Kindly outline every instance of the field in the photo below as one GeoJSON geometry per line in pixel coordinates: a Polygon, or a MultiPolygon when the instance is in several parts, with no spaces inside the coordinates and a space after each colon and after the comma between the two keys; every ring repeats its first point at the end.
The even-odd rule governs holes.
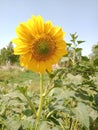
{"type": "MultiPolygon", "coordinates": [[[[43,128],[55,130],[97,130],[98,128],[98,94],[98,85],[98,75],[97,71],[94,75],[94,71],[92,67],[88,65],[88,67],[80,66],[83,69],[79,68],[73,68],[70,72],[70,70],[64,68],[60,68],[56,70],[48,77],[48,73],[44,77],[44,85],[45,87],[49,83],[49,79],[51,79],[50,90],[49,89],[50,93],[47,96],[44,103],[43,108],[42,114],[43,116],[41,117],[43,120],[40,127],[40,130],[43,130],[43,128]],[[54,89],[51,89],[51,85],[53,85],[54,89]],[[92,76],[88,77],[88,75],[89,74],[92,76]],[[79,74],[79,70],[80,72],[82,74],[79,74]]],[[[0,70],[0,122],[0,126],[1,130],[34,130],[33,126],[34,126],[35,118],[32,112],[32,107],[30,104],[32,101],[35,105],[37,110],[37,107],[39,103],[39,83],[40,77],[39,79],[39,74],[28,71],[16,66],[12,66],[8,67],[7,66],[3,66],[0,70]],[[24,95],[26,91],[27,95],[24,95]],[[27,97],[28,95],[29,99],[27,97]]]]}
{"type": "MultiPolygon", "coordinates": [[[[1,66],[0,71],[0,84],[1,88],[3,86],[9,85],[12,86],[16,84],[17,85],[21,85],[29,83],[30,87],[31,88],[36,91],[37,90],[39,90],[39,74],[35,73],[32,72],[27,70],[27,71],[22,68],[18,66],[1,66]]],[[[47,79],[48,81],[48,77],[46,74],[44,77],[44,84],[46,84],[47,79]]]]}

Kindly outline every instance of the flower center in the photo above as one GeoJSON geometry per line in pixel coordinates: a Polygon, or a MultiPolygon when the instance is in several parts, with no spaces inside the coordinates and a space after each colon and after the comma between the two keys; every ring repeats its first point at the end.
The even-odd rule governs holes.
{"type": "Polygon", "coordinates": [[[33,48],[31,49],[33,49],[32,53],[34,58],[38,61],[44,61],[51,57],[55,51],[56,50],[55,47],[56,49],[55,45],[52,40],[46,39],[39,39],[39,40],[34,43],[36,44],[33,44],[33,48]]]}
{"type": "Polygon", "coordinates": [[[41,42],[37,44],[36,49],[37,53],[40,55],[44,55],[49,53],[50,49],[49,43],[46,41],[41,41],[41,42]]]}

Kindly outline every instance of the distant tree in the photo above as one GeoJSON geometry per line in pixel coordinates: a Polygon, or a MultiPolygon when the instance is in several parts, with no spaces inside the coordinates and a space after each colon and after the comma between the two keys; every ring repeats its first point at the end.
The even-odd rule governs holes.
{"type": "Polygon", "coordinates": [[[0,50],[0,64],[5,64],[9,62],[11,64],[18,63],[19,56],[14,55],[13,50],[13,45],[11,41],[5,49],[5,47],[0,50]]]}
{"type": "Polygon", "coordinates": [[[6,54],[7,56],[6,49],[5,47],[1,49],[0,62],[0,64],[6,64],[7,58],[6,54]]]}
{"type": "Polygon", "coordinates": [[[8,61],[12,64],[18,62],[18,60],[19,56],[14,55],[13,46],[12,42],[10,42],[7,47],[7,53],[6,51],[7,55],[7,61],[8,61]]]}

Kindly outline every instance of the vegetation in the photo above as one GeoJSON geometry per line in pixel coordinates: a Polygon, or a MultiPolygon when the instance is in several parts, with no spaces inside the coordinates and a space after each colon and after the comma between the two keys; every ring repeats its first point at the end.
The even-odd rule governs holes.
{"type": "Polygon", "coordinates": [[[8,63],[9,64],[13,64],[18,62],[19,60],[19,56],[15,56],[13,53],[13,46],[12,42],[10,42],[7,47],[6,49],[5,47],[0,50],[0,65],[4,65],[8,63]]]}
{"type": "MultiPolygon", "coordinates": [[[[98,55],[97,57],[98,51],[92,51],[92,55],[90,57],[82,56],[82,48],[77,47],[85,41],[78,40],[77,33],[71,35],[71,42],[67,44],[69,53],[61,59],[58,66],[54,69],[52,73],[47,72],[47,73],[44,77],[44,89],[46,90],[45,97],[43,104],[42,112],[40,120],[40,125],[38,130],[44,130],[42,129],[49,130],[98,130],[98,55]]],[[[32,107],[33,102],[38,111],[39,97],[39,74],[31,73],[33,72],[21,70],[21,68],[17,68],[10,66],[10,69],[5,70],[5,71],[1,69],[0,78],[0,130],[35,130],[35,123],[36,119],[32,107]]],[[[94,50],[98,49],[98,45],[94,45],[94,50]]]]}

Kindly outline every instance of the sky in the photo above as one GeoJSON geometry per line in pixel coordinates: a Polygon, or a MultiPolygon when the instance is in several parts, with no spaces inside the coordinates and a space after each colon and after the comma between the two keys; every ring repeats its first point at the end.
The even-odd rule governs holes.
{"type": "Polygon", "coordinates": [[[71,39],[70,34],[77,32],[78,38],[79,40],[83,40],[86,41],[79,46],[83,48],[83,55],[88,55],[91,53],[91,49],[94,44],[98,43],[98,0],[0,0],[0,49],[7,46],[12,39],[16,37],[15,28],[21,23],[28,20],[28,19],[32,17],[32,15],[36,15],[34,16],[41,15],[44,19],[45,21],[50,20],[52,21],[54,26],[58,26],[62,27],[63,31],[66,32],[66,36],[63,38],[67,41],[65,42],[70,42],[71,39]]]}

